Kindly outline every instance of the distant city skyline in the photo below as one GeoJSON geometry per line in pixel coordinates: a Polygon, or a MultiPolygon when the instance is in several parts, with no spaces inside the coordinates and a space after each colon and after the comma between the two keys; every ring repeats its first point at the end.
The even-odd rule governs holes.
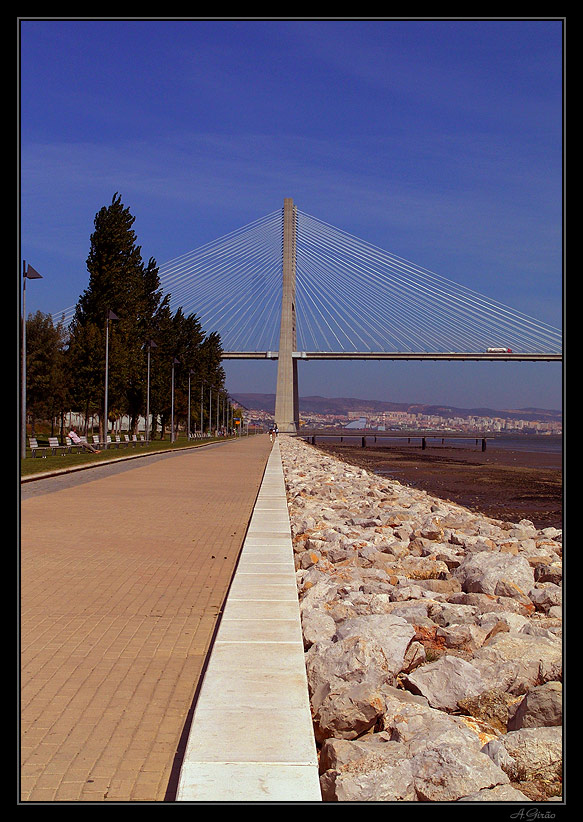
{"type": "MultiPolygon", "coordinates": [[[[306,397],[300,404],[300,430],[328,429],[329,431],[350,430],[404,434],[408,432],[437,431],[449,436],[457,434],[468,436],[493,435],[534,435],[557,449],[557,439],[563,434],[562,415],[558,412],[549,412],[532,409],[515,410],[473,409],[451,408],[427,405],[405,405],[402,409],[373,407],[382,405],[365,400],[335,398],[330,402],[320,397],[306,397]]],[[[269,426],[274,421],[272,395],[240,395],[235,400],[246,409],[244,415],[247,422],[252,425],[269,426]]]]}
{"type": "MultiPolygon", "coordinates": [[[[282,207],[283,197],[292,197],[299,208],[362,239],[560,329],[563,315],[563,20],[420,20],[144,20],[20,19],[20,256],[44,276],[27,289],[26,313],[55,313],[75,304],[88,283],[86,263],[95,214],[118,193],[135,218],[134,229],[145,260],[153,256],[160,265],[282,207]]],[[[317,363],[299,366],[300,395],[317,394],[470,406],[562,408],[563,366],[555,363],[317,363]]],[[[274,392],[276,362],[224,362],[229,392],[274,392]]]]}
{"type": "MultiPolygon", "coordinates": [[[[353,415],[357,413],[380,414],[385,413],[404,414],[406,408],[415,409],[428,408],[440,408],[462,413],[490,412],[494,414],[515,416],[521,412],[540,412],[540,418],[552,418],[558,415],[562,418],[562,408],[545,408],[537,406],[528,406],[520,408],[499,408],[490,406],[474,405],[466,407],[453,404],[423,402],[403,402],[379,400],[368,397],[352,397],[348,396],[335,397],[316,394],[299,396],[300,411],[305,413],[318,412],[334,413],[353,415]],[[392,405],[399,406],[395,409],[388,409],[392,405]]],[[[234,392],[229,395],[236,402],[251,410],[273,410],[275,403],[275,393],[234,392]]]]}

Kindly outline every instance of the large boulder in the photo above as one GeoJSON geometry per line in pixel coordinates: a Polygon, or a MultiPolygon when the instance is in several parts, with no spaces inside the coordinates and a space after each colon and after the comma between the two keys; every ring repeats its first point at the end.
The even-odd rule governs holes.
{"type": "Polygon", "coordinates": [[[509,779],[503,770],[481,752],[470,746],[453,746],[443,744],[433,747],[428,747],[410,760],[415,791],[419,801],[432,802],[452,802],[479,791],[508,783],[509,779]]]}
{"type": "Polygon", "coordinates": [[[534,572],[528,561],[524,557],[503,553],[484,551],[468,554],[461,563],[453,572],[455,576],[461,583],[463,592],[473,592],[526,600],[529,592],[534,585],[534,572]]]}
{"type": "Polygon", "coordinates": [[[393,680],[393,675],[382,648],[377,644],[355,635],[335,642],[314,643],[306,653],[306,670],[316,738],[319,742],[331,736],[353,739],[373,727],[384,711],[384,700],[380,691],[382,685],[393,680]]]}
{"type": "Polygon", "coordinates": [[[338,625],[336,634],[338,639],[342,640],[353,637],[360,637],[381,647],[384,653],[388,667],[394,678],[403,668],[406,652],[408,647],[415,637],[415,628],[403,618],[392,614],[371,614],[345,620],[338,625]]]}
{"type": "Polygon", "coordinates": [[[562,677],[562,648],[560,640],[523,633],[522,629],[517,635],[509,632],[498,633],[475,653],[472,659],[472,665],[480,671],[482,678],[488,689],[493,688],[504,690],[514,695],[521,695],[536,686],[552,680],[560,681],[562,677]]]}
{"type": "Polygon", "coordinates": [[[531,689],[518,704],[507,724],[508,731],[513,731],[524,728],[558,726],[562,725],[562,682],[550,681],[542,685],[531,689]]]}
{"type": "Polygon", "coordinates": [[[470,662],[459,657],[446,655],[436,661],[426,664],[403,676],[402,681],[404,686],[414,693],[424,696],[432,707],[444,711],[449,712],[457,710],[459,701],[479,694],[487,689],[481,671],[470,662]]]}
{"type": "Polygon", "coordinates": [[[510,694],[505,691],[493,688],[485,691],[473,697],[469,697],[459,700],[459,707],[465,714],[487,723],[491,727],[501,733],[506,733],[508,726],[509,718],[513,713],[521,698],[510,694]]]}
{"type": "Polygon", "coordinates": [[[320,768],[322,772],[320,780],[323,801],[369,801],[373,802],[414,801],[416,796],[413,784],[412,771],[403,746],[396,742],[389,741],[380,734],[375,734],[353,742],[335,739],[329,739],[323,744],[320,759],[320,768]]]}
{"type": "MultiPolygon", "coordinates": [[[[390,735],[390,739],[405,745],[409,756],[415,755],[427,747],[440,745],[472,747],[479,751],[483,745],[479,735],[461,717],[449,715],[440,710],[430,707],[425,698],[409,694],[407,699],[385,688],[386,708],[379,727],[390,735]]],[[[402,692],[405,696],[408,692],[402,692]]]]}
{"type": "Polygon", "coordinates": [[[525,728],[515,731],[511,731],[495,740],[488,742],[482,749],[508,776],[512,782],[519,783],[531,781],[544,783],[552,789],[548,793],[557,792],[555,787],[562,779],[562,729],[558,727],[542,727],[540,728],[525,728]]]}

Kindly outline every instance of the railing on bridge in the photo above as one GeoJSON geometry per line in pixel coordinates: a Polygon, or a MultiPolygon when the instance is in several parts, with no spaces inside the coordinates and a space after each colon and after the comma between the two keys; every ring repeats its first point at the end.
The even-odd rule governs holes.
{"type": "MultiPolygon", "coordinates": [[[[458,360],[479,361],[562,361],[562,353],[527,353],[513,352],[501,354],[484,352],[393,352],[323,352],[317,351],[311,352],[300,351],[292,353],[292,357],[303,360],[415,360],[454,361],[458,360]]],[[[223,359],[267,359],[274,360],[278,359],[278,351],[223,351],[222,355],[223,359]]]]}

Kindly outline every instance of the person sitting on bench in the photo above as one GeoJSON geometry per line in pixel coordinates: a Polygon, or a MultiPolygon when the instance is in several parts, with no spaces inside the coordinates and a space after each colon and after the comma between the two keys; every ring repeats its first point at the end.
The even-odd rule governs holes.
{"type": "Polygon", "coordinates": [[[94,453],[100,453],[100,451],[96,449],[91,445],[85,441],[81,440],[74,425],[71,429],[67,435],[73,444],[78,445],[94,453]]]}

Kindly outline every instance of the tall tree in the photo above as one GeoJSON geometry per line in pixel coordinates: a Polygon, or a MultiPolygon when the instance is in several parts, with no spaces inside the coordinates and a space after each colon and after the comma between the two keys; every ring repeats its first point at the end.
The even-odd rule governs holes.
{"type": "Polygon", "coordinates": [[[144,345],[152,330],[153,319],[163,301],[156,261],[152,257],[145,266],[133,227],[135,219],[116,192],[109,207],[101,208],[95,218],[87,264],[89,283],[78,302],[71,330],[71,358],[84,373],[85,384],[91,387],[91,400],[102,411],[104,402],[105,342],[107,314],[112,310],[119,319],[109,323],[108,407],[116,414],[129,414],[135,426],[139,414],[144,412],[146,373],[144,345]],[[90,353],[89,346],[95,349],[90,353]]]}
{"type": "Polygon", "coordinates": [[[157,347],[153,356],[155,364],[153,368],[151,409],[154,415],[160,417],[162,438],[170,419],[172,403],[171,386],[173,361],[179,360],[174,369],[175,392],[174,397],[175,421],[186,420],[188,408],[188,375],[193,372],[193,381],[200,380],[202,352],[206,340],[199,321],[194,314],[185,316],[180,307],[173,315],[167,303],[161,309],[157,315],[155,336],[157,347]]]}
{"type": "Polygon", "coordinates": [[[43,419],[51,420],[64,410],[68,395],[69,383],[64,365],[65,347],[65,334],[62,322],[55,326],[50,315],[38,311],[33,315],[29,315],[27,322],[27,413],[32,419],[32,435],[35,436],[35,421],[43,419]]]}

